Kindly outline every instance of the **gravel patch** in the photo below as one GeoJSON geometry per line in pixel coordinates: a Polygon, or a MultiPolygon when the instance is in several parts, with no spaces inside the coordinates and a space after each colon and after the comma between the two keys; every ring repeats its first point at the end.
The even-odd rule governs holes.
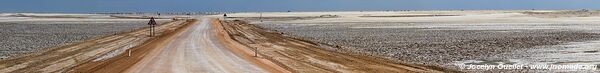
{"type": "MultiPolygon", "coordinates": [[[[473,60],[487,60],[491,58],[498,59],[497,55],[523,49],[533,48],[537,46],[554,45],[563,43],[583,41],[596,40],[600,38],[600,34],[594,33],[588,33],[585,31],[570,30],[554,29],[509,29],[503,30],[499,29],[489,30],[465,30],[433,28],[352,28],[350,27],[369,26],[411,26],[420,24],[392,23],[340,23],[330,24],[326,23],[320,24],[290,24],[268,23],[262,23],[258,26],[265,28],[282,32],[286,35],[289,35],[309,40],[335,45],[340,45],[347,48],[338,50],[349,50],[358,53],[385,57],[403,62],[439,66],[446,66],[454,61],[473,60]]],[[[498,57],[508,59],[520,56],[508,56],[504,57],[498,57]]]]}
{"type": "MultiPolygon", "coordinates": [[[[3,40],[0,43],[0,58],[7,58],[23,54],[30,53],[46,48],[50,48],[62,45],[65,45],[79,42],[88,39],[101,36],[110,35],[122,32],[130,31],[130,30],[138,28],[145,27],[146,21],[126,21],[104,22],[96,23],[98,22],[93,22],[81,21],[83,22],[73,21],[67,22],[63,21],[57,22],[47,21],[45,22],[34,21],[30,22],[0,22],[0,40],[3,40]]],[[[166,22],[165,20],[160,22],[166,22]]]]}

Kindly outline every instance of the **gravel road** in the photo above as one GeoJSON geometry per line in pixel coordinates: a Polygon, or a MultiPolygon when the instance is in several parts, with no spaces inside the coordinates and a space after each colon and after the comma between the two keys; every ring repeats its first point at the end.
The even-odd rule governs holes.
{"type": "Polygon", "coordinates": [[[174,38],[163,46],[159,47],[146,56],[140,61],[126,71],[127,72],[145,73],[154,72],[164,73],[181,72],[205,72],[228,73],[264,73],[265,71],[249,62],[237,56],[233,53],[217,44],[217,42],[213,40],[216,37],[211,36],[210,29],[210,19],[204,19],[199,23],[191,26],[191,28],[186,30],[181,33],[175,34],[174,38]]]}

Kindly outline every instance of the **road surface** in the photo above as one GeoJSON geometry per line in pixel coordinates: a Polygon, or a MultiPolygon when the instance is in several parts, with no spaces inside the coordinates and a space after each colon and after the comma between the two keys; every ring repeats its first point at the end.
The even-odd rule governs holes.
{"type": "Polygon", "coordinates": [[[143,73],[195,73],[199,72],[222,73],[265,73],[266,71],[257,66],[237,56],[233,53],[222,47],[218,42],[214,40],[214,36],[211,34],[210,29],[211,25],[210,20],[212,19],[201,19],[202,21],[193,25],[188,29],[181,33],[175,34],[174,38],[161,47],[157,47],[158,50],[152,51],[145,57],[140,61],[134,65],[130,68],[126,70],[126,72],[143,73]]]}

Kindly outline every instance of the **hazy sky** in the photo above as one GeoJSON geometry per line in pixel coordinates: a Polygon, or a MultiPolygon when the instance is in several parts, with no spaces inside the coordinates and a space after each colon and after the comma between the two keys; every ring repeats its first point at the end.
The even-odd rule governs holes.
{"type": "Polygon", "coordinates": [[[600,0],[0,0],[0,12],[186,12],[217,11],[249,11],[253,12],[260,11],[321,11],[344,10],[400,10],[405,9],[436,10],[459,10],[463,9],[467,10],[478,9],[484,9],[488,10],[493,9],[600,9],[600,0]]]}

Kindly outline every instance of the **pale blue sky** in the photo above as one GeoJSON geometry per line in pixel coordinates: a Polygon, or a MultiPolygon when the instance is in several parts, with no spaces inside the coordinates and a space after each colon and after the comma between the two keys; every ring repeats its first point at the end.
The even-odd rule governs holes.
{"type": "Polygon", "coordinates": [[[422,10],[462,10],[460,9],[471,10],[475,9],[479,10],[483,9],[487,10],[496,9],[560,9],[600,9],[600,0],[2,0],[0,3],[0,12],[193,12],[216,11],[248,11],[252,12],[263,11],[321,11],[344,10],[396,10],[409,9],[413,10],[417,9],[422,10]]]}

